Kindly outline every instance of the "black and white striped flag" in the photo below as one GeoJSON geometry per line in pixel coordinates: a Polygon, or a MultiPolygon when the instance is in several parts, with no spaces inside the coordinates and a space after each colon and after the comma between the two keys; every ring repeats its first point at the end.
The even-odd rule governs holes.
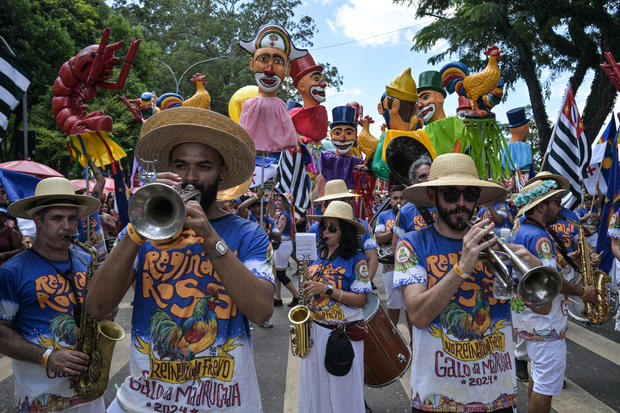
{"type": "MultiPolygon", "coordinates": [[[[294,199],[294,205],[296,213],[303,214],[310,206],[310,183],[309,178],[306,172],[301,151],[284,150],[281,154],[278,168],[279,180],[275,187],[276,191],[283,193],[290,193],[294,199]]],[[[300,150],[306,149],[300,147],[300,150]]]]}
{"type": "Polygon", "coordinates": [[[7,128],[10,114],[20,102],[29,86],[33,75],[29,69],[8,50],[0,46],[0,128],[4,130],[7,128]]]}
{"type": "Polygon", "coordinates": [[[570,183],[569,191],[565,196],[562,203],[568,209],[575,210],[581,202],[581,182],[587,175],[587,168],[590,162],[591,154],[591,147],[588,143],[584,131],[583,125],[571,86],[569,86],[562,110],[554,127],[546,152],[547,160],[546,164],[549,171],[567,178],[570,183]]]}

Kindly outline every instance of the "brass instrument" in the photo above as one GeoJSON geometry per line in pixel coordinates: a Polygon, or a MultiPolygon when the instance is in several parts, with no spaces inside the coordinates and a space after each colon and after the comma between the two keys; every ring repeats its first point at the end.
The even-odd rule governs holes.
{"type": "MultiPolygon", "coordinates": [[[[388,265],[394,266],[394,252],[392,244],[392,239],[385,244],[378,246],[377,250],[378,260],[381,264],[388,265]]],[[[391,206],[389,198],[385,205],[391,206]]],[[[400,210],[401,206],[399,202],[396,207],[400,210]]],[[[380,212],[377,212],[377,217],[380,212]]],[[[385,208],[386,211],[389,208],[385,208]]]]}
{"type": "Polygon", "coordinates": [[[288,316],[289,320],[292,324],[290,328],[291,350],[293,355],[304,358],[309,354],[313,344],[311,337],[311,331],[312,321],[309,307],[307,305],[307,300],[303,291],[303,282],[308,279],[308,275],[307,270],[308,260],[300,260],[299,285],[299,304],[294,307],[289,311],[288,316]]]}
{"type": "Polygon", "coordinates": [[[136,232],[146,239],[162,242],[173,240],[181,233],[185,219],[185,203],[201,194],[192,185],[180,186],[176,190],[167,185],[158,183],[151,183],[142,187],[135,192],[130,201],[128,207],[129,218],[136,232]]]}
{"type": "MultiPolygon", "coordinates": [[[[505,254],[514,266],[516,270],[523,274],[517,288],[517,295],[527,304],[535,307],[539,307],[553,300],[559,294],[562,283],[562,277],[559,271],[554,268],[542,266],[531,268],[522,260],[498,237],[496,243],[501,250],[501,253],[505,254]]],[[[496,251],[489,247],[481,253],[481,258],[485,258],[487,268],[506,289],[512,290],[513,283],[511,273],[496,251]]],[[[471,228],[472,224],[461,213],[460,217],[471,228]]],[[[489,236],[496,236],[491,231],[489,236]]]]}
{"type": "Polygon", "coordinates": [[[580,257],[580,270],[581,274],[576,281],[581,281],[584,288],[588,286],[594,286],[597,291],[597,298],[596,303],[583,302],[580,297],[570,297],[569,301],[568,312],[573,319],[583,322],[589,322],[593,324],[602,324],[614,317],[618,306],[618,293],[612,286],[612,279],[610,275],[601,270],[593,270],[588,252],[585,230],[583,226],[573,221],[568,220],[579,228],[579,242],[578,247],[581,252],[580,257]]]}
{"type": "Polygon", "coordinates": [[[71,376],[70,381],[71,388],[75,391],[76,395],[90,399],[95,399],[101,396],[105,391],[108,383],[113,350],[117,341],[122,340],[125,336],[125,332],[119,324],[109,320],[99,321],[94,317],[86,313],[86,291],[98,264],[98,253],[96,249],[73,238],[72,243],[85,250],[91,257],[87,273],[79,323],[79,332],[76,342],[75,350],[88,354],[89,358],[87,370],[76,376],[71,376]]]}

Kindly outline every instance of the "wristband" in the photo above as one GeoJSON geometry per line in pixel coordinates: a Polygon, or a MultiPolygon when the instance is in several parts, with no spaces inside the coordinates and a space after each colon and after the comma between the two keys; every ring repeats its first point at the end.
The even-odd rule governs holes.
{"type": "Polygon", "coordinates": [[[458,266],[459,265],[455,263],[453,267],[454,272],[461,278],[466,279],[472,274],[470,273],[466,273],[461,270],[458,266]]]}
{"type": "Polygon", "coordinates": [[[132,224],[130,223],[129,223],[126,228],[127,228],[127,233],[134,243],[140,246],[144,245],[147,241],[141,237],[135,230],[132,224]]]}
{"type": "Polygon", "coordinates": [[[53,351],[53,348],[47,348],[42,357],[41,365],[45,368],[46,368],[48,361],[48,360],[50,356],[53,351]]]}
{"type": "Polygon", "coordinates": [[[341,300],[343,293],[343,289],[340,289],[340,293],[339,296],[338,301],[342,301],[341,300]]]}

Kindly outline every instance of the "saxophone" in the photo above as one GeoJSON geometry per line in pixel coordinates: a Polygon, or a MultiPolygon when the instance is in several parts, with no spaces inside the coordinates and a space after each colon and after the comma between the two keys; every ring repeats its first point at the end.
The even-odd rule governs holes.
{"type": "Polygon", "coordinates": [[[583,302],[578,298],[572,296],[569,306],[569,314],[579,321],[589,322],[593,324],[601,324],[611,319],[616,313],[618,302],[618,293],[612,287],[612,279],[610,275],[601,270],[594,270],[590,262],[584,227],[573,220],[568,221],[577,226],[579,233],[580,264],[582,284],[584,288],[588,286],[594,286],[597,291],[597,298],[595,303],[583,302]],[[584,308],[580,312],[579,308],[584,308]]]}
{"type": "Polygon", "coordinates": [[[299,277],[299,304],[291,309],[288,314],[289,321],[293,324],[290,327],[291,350],[293,355],[304,358],[309,354],[313,344],[311,337],[311,327],[312,321],[310,315],[310,310],[307,305],[306,298],[303,292],[303,282],[308,279],[307,268],[308,260],[301,260],[299,264],[300,268],[299,277]]]}
{"type": "Polygon", "coordinates": [[[109,378],[111,360],[115,343],[125,337],[125,332],[119,324],[109,320],[98,321],[95,317],[87,314],[85,305],[87,288],[98,265],[98,253],[96,249],[73,238],[71,242],[86,251],[91,257],[86,278],[79,323],[79,332],[76,343],[75,350],[88,354],[89,358],[87,370],[70,378],[71,387],[78,396],[93,399],[100,397],[105,391],[109,378]]]}

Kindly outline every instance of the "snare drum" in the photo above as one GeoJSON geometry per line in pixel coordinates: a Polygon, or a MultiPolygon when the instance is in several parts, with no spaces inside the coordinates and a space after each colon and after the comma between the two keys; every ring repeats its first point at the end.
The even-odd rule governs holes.
{"type": "Polygon", "coordinates": [[[376,294],[372,293],[367,295],[366,303],[363,308],[363,314],[369,330],[369,334],[364,340],[364,383],[370,387],[382,387],[390,384],[402,376],[411,363],[411,349],[391,320],[385,308],[376,294]]]}

